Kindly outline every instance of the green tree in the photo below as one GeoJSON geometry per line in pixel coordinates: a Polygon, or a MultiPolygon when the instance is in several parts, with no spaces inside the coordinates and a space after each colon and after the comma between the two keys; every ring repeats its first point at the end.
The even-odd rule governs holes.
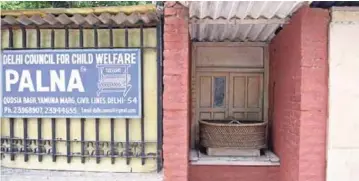
{"type": "Polygon", "coordinates": [[[29,9],[50,8],[74,8],[89,7],[110,6],[128,6],[133,5],[150,4],[153,2],[149,1],[67,1],[69,2],[61,1],[2,1],[0,5],[1,10],[10,10],[29,9]]]}

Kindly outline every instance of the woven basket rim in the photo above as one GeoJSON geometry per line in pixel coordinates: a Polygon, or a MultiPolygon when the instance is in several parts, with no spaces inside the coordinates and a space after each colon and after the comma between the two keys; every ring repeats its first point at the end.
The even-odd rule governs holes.
{"type": "Polygon", "coordinates": [[[238,124],[230,124],[226,123],[228,124],[218,123],[211,123],[203,120],[199,120],[199,123],[213,126],[224,126],[239,127],[247,127],[258,126],[262,126],[267,125],[267,122],[266,121],[262,122],[254,123],[238,124]]]}

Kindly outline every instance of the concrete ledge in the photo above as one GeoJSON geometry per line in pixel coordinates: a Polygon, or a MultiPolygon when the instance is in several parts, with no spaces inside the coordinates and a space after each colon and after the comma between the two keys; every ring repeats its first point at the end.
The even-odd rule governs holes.
{"type": "Polygon", "coordinates": [[[0,177],[0,181],[61,181],[97,181],[101,180],[106,181],[163,181],[163,172],[157,173],[158,172],[146,173],[119,173],[97,172],[87,172],[65,171],[54,171],[40,170],[18,169],[8,168],[1,166],[0,169],[1,170],[0,177]]]}
{"type": "Polygon", "coordinates": [[[268,150],[265,151],[265,154],[258,157],[239,157],[217,156],[210,156],[203,154],[196,150],[191,150],[190,157],[190,161],[191,165],[232,165],[253,166],[278,166],[280,165],[280,161],[278,157],[272,152],[268,150]]]}

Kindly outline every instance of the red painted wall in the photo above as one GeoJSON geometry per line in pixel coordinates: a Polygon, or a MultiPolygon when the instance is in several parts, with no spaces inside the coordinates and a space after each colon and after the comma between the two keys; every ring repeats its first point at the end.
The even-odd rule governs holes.
{"type": "Polygon", "coordinates": [[[189,43],[188,20],[188,10],[181,5],[175,2],[165,2],[164,31],[164,82],[163,105],[164,112],[163,125],[163,138],[164,178],[165,181],[184,181],[188,180],[189,164],[189,109],[189,76],[189,43]]]}
{"type": "Polygon", "coordinates": [[[275,166],[271,167],[259,167],[251,166],[253,167],[245,166],[196,166],[192,165],[190,168],[190,181],[278,181],[278,177],[279,167],[275,166]]]}
{"type": "Polygon", "coordinates": [[[289,24],[285,26],[281,32],[273,39],[270,45],[270,111],[270,118],[272,122],[272,140],[275,153],[280,157],[281,161],[279,176],[279,181],[325,181],[326,128],[328,96],[328,65],[327,52],[329,13],[327,10],[304,7],[299,10],[292,18],[289,24]]]}
{"type": "Polygon", "coordinates": [[[270,45],[270,108],[269,112],[272,123],[273,143],[274,150],[281,160],[281,167],[221,166],[189,166],[189,134],[190,92],[189,85],[190,61],[189,56],[190,50],[188,28],[188,9],[175,2],[165,2],[164,35],[164,117],[163,121],[164,137],[163,149],[165,181],[219,181],[223,180],[230,181],[325,181],[326,125],[327,111],[328,73],[327,50],[327,35],[329,19],[329,11],[320,9],[311,9],[307,7],[301,8],[294,16],[291,21],[274,39],[270,45]]]}

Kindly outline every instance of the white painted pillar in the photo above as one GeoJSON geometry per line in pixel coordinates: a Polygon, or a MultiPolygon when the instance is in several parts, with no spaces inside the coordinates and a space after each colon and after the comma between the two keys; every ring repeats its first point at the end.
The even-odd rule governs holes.
{"type": "Polygon", "coordinates": [[[327,161],[327,181],[359,181],[359,7],[351,8],[342,8],[336,7],[332,9],[332,19],[330,24],[329,43],[329,107],[327,161]]]}

